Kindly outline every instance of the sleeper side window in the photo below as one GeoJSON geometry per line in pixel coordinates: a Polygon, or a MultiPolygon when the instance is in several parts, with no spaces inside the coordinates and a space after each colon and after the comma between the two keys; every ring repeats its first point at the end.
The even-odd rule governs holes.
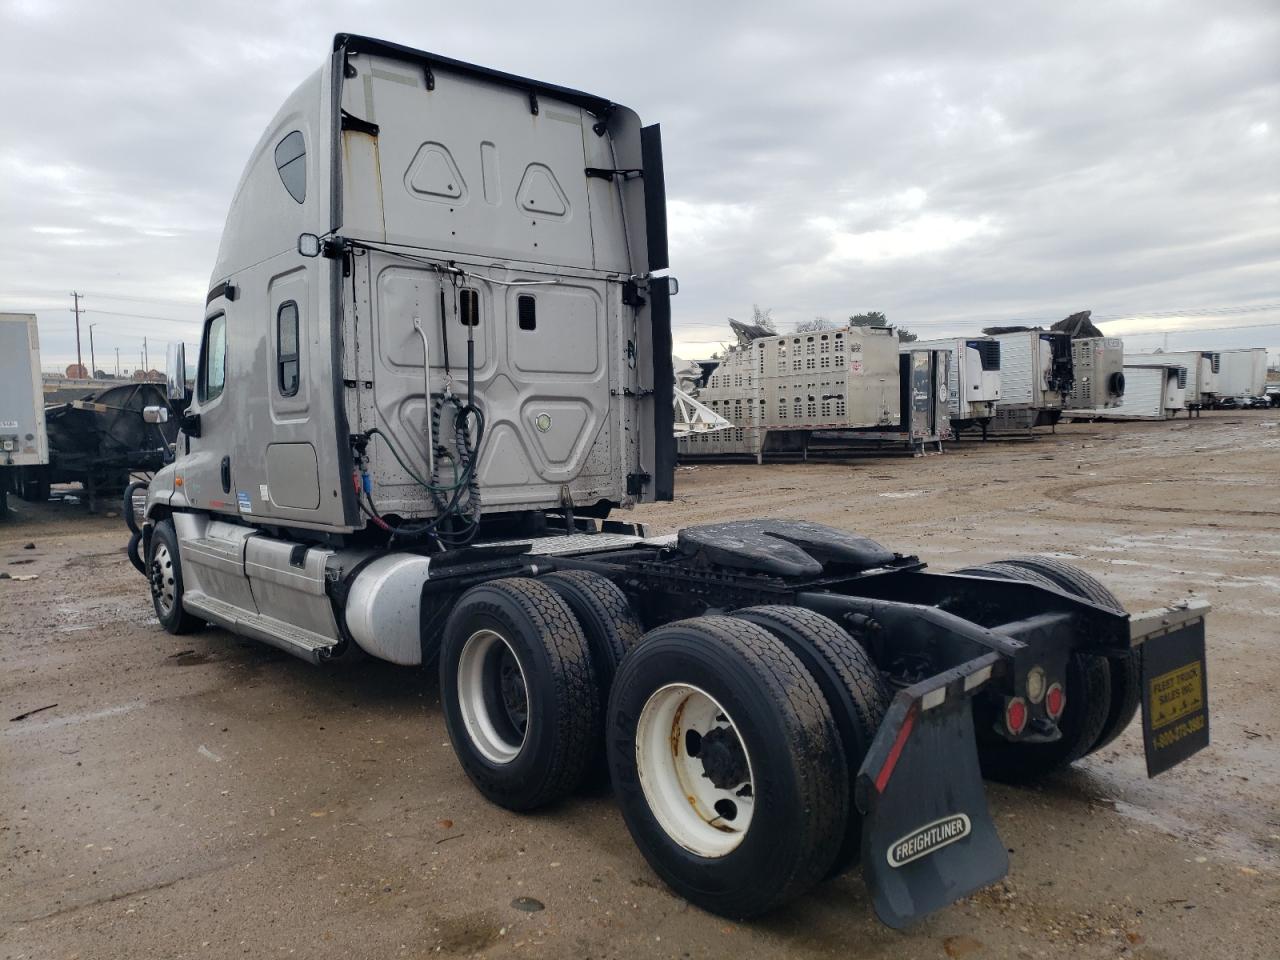
{"type": "Polygon", "coordinates": [[[202,360],[199,374],[198,395],[202,403],[214,400],[222,393],[225,383],[226,357],[226,318],[224,313],[219,313],[207,321],[202,346],[202,360]]]}
{"type": "Polygon", "coordinates": [[[302,133],[295,130],[286,135],[276,146],[274,156],[279,175],[286,189],[296,202],[300,204],[304,202],[306,193],[305,143],[302,133]]]}
{"type": "Polygon", "coordinates": [[[291,300],[281,305],[277,314],[277,362],[278,388],[281,396],[290,397],[297,395],[300,380],[299,353],[299,314],[296,302],[291,300]]]}

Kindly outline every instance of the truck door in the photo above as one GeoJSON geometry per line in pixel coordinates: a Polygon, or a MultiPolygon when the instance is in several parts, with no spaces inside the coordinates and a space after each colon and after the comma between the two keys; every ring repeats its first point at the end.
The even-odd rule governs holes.
{"type": "Polygon", "coordinates": [[[909,433],[912,438],[926,437],[932,433],[932,422],[934,386],[931,362],[932,355],[931,351],[913,351],[910,355],[910,414],[909,433]]]}
{"type": "Polygon", "coordinates": [[[216,300],[205,321],[201,342],[195,394],[183,423],[181,473],[185,495],[192,506],[218,513],[237,513],[230,436],[232,426],[227,420],[229,406],[227,377],[228,363],[228,327],[226,310],[216,300]]]}

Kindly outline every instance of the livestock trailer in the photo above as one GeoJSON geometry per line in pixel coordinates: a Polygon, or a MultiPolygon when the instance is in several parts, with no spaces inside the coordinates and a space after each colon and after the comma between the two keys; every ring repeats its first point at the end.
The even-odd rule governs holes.
{"type": "Polygon", "coordinates": [[[1112,337],[1087,337],[1073,339],[1072,346],[1074,381],[1065,403],[1067,409],[1105,409],[1125,405],[1126,379],[1122,339],[1112,337]]]}
{"type": "Polygon", "coordinates": [[[1219,351],[1218,396],[1240,399],[1247,397],[1261,397],[1266,395],[1267,351],[1265,347],[1257,348],[1229,349],[1219,351]]]}
{"type": "Polygon", "coordinates": [[[1000,340],[987,336],[920,340],[899,347],[903,352],[920,347],[944,350],[949,353],[947,381],[948,389],[948,412],[952,428],[957,432],[977,426],[985,433],[1001,397],[1000,340]]]}
{"type": "Polygon", "coordinates": [[[1076,420],[1161,420],[1173,418],[1186,409],[1186,393],[1187,373],[1184,367],[1159,364],[1126,364],[1123,369],[1125,388],[1123,404],[1119,406],[1069,409],[1066,414],[1076,420]]]}
{"type": "Polygon", "coordinates": [[[1003,429],[1028,429],[1043,425],[1054,425],[1060,420],[1066,396],[1074,384],[1072,349],[1070,334],[1036,329],[996,334],[993,338],[1000,343],[1000,363],[1001,397],[996,406],[996,425],[1003,429]]]}
{"type": "Polygon", "coordinates": [[[1186,396],[1186,406],[1189,411],[1196,413],[1205,408],[1212,408],[1219,394],[1218,378],[1220,369],[1220,353],[1213,351],[1178,351],[1174,352],[1138,353],[1125,353],[1125,364],[1164,364],[1184,367],[1187,373],[1186,396]]]}
{"type": "Polygon", "coordinates": [[[739,343],[729,347],[696,398],[734,425],[731,429],[687,437],[679,443],[680,453],[696,456],[749,455],[762,462],[767,453],[804,451],[814,431],[899,430],[902,416],[897,333],[890,327],[855,326],[803,333],[750,337],[739,324],[739,343]]]}
{"type": "MultiPolygon", "coordinates": [[[[126,496],[130,559],[145,574],[160,627],[176,635],[213,623],[337,670],[356,651],[402,665],[433,665],[444,723],[459,765],[485,799],[518,812],[560,801],[606,764],[625,825],[656,874],[694,905],[736,918],[762,914],[859,862],[877,915],[900,927],[1003,877],[1009,857],[987,806],[982,777],[1035,782],[1112,742],[1142,710],[1148,772],[1154,776],[1208,743],[1204,604],[1190,602],[1131,617],[1102,584],[1060,561],[1035,556],[945,573],[851,532],[800,520],[741,519],[655,536],[613,511],[674,496],[671,321],[660,131],[611,100],[364,37],[340,34],[326,60],[281,107],[255,148],[236,194],[210,281],[194,395],[180,419],[175,461],[126,496]]],[[[853,329],[779,339],[745,354],[774,381],[766,423],[784,407],[807,423],[870,400],[896,420],[898,350],[893,334],[853,329]],[[866,354],[884,344],[892,361],[882,394],[866,354]]]]}
{"type": "Polygon", "coordinates": [[[37,318],[34,314],[16,313],[0,313],[0,516],[5,515],[8,492],[22,493],[27,481],[28,471],[47,464],[49,457],[41,374],[37,318]]]}

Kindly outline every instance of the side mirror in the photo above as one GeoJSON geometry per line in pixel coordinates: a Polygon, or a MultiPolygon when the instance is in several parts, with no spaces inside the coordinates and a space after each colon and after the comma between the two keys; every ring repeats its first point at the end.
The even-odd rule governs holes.
{"type": "Polygon", "coordinates": [[[309,233],[303,233],[298,237],[297,250],[300,255],[307,258],[314,258],[320,255],[321,249],[321,240],[317,235],[309,233]]]}
{"type": "Polygon", "coordinates": [[[153,424],[160,424],[167,423],[169,418],[169,412],[166,407],[158,406],[147,406],[143,408],[142,415],[145,422],[153,424]]]}
{"type": "Polygon", "coordinates": [[[168,400],[186,400],[186,375],[185,344],[181,342],[170,342],[167,347],[166,370],[166,388],[168,400]]]}

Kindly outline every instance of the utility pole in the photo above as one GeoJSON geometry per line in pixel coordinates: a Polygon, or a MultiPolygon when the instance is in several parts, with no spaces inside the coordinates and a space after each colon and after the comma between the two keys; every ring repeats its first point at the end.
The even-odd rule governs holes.
{"type": "Polygon", "coordinates": [[[120,376],[120,364],[119,347],[115,347],[116,360],[115,373],[117,378],[121,377],[120,376]]]}
{"type": "Polygon", "coordinates": [[[144,371],[150,371],[149,362],[149,355],[147,351],[147,339],[144,335],[143,355],[144,357],[143,364],[144,362],[144,371]]]}
{"type": "Polygon", "coordinates": [[[89,324],[89,332],[91,355],[91,360],[89,372],[91,379],[96,377],[96,365],[94,345],[93,329],[98,323],[89,324]]]}
{"type": "Polygon", "coordinates": [[[80,310],[79,303],[80,295],[73,291],[72,293],[74,304],[73,310],[76,318],[76,333],[77,355],[77,367],[82,367],[80,327],[80,310]]]}

